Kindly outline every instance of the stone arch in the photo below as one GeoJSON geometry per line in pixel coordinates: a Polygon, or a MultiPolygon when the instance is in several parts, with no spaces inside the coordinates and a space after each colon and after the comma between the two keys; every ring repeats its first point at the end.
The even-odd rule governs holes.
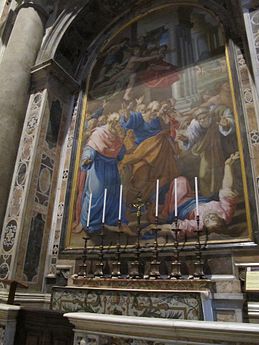
{"type": "Polygon", "coordinates": [[[227,1],[201,0],[197,3],[196,1],[190,0],[183,2],[179,0],[165,0],[159,1],[155,0],[151,0],[147,2],[142,0],[136,1],[132,0],[128,2],[126,7],[125,2],[119,1],[120,5],[116,7],[112,7],[112,1],[106,0],[103,5],[101,1],[94,2],[90,0],[86,1],[78,0],[63,10],[58,17],[50,31],[45,38],[44,42],[38,55],[37,65],[49,59],[53,59],[63,65],[59,58],[62,49],[62,45],[66,45],[66,48],[70,56],[73,56],[73,47],[69,47],[73,42],[68,38],[72,30],[76,31],[81,29],[85,22],[80,22],[81,18],[86,18],[93,5],[97,19],[104,21],[104,15],[108,20],[107,25],[102,25],[101,30],[86,43],[83,39],[79,48],[80,52],[75,70],[68,71],[78,80],[83,80],[84,76],[78,74],[84,69],[84,65],[89,63],[83,57],[90,50],[94,53],[105,41],[109,40],[109,36],[114,34],[115,31],[124,26],[138,16],[144,16],[146,12],[152,11],[163,6],[191,6],[200,7],[217,17],[223,25],[226,35],[234,41],[240,41],[241,34],[240,34],[243,23],[238,20],[238,15],[232,16],[234,10],[227,1]]]}
{"type": "Polygon", "coordinates": [[[40,50],[37,57],[36,64],[40,64],[47,60],[54,58],[55,53],[58,48],[60,41],[67,31],[67,30],[81,11],[86,7],[90,0],[86,2],[81,0],[76,0],[71,2],[70,6],[65,7],[58,16],[55,20],[54,24],[51,27],[44,40],[40,50]]]}

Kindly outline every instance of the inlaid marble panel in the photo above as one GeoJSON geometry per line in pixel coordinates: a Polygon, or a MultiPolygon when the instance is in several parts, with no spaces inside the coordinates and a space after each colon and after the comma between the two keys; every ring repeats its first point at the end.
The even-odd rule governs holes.
{"type": "Polygon", "coordinates": [[[31,179],[31,173],[35,158],[36,147],[38,142],[38,136],[40,131],[45,100],[46,92],[42,91],[34,94],[31,96],[26,117],[15,169],[14,176],[11,188],[6,217],[4,223],[1,241],[0,258],[0,274],[2,279],[9,277],[12,272],[12,267],[15,261],[16,247],[18,239],[18,234],[21,230],[24,220],[24,215],[31,179]]]}
{"type": "Polygon", "coordinates": [[[138,291],[109,290],[99,289],[64,289],[54,288],[52,298],[52,309],[64,312],[76,312],[81,311],[93,313],[134,316],[151,317],[157,317],[171,319],[203,320],[204,316],[203,317],[201,294],[196,292],[172,292],[138,291]]]}

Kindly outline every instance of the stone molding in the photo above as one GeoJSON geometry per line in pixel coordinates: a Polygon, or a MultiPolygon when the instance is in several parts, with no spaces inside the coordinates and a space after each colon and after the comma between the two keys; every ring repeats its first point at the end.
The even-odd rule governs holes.
{"type": "MultiPolygon", "coordinates": [[[[51,295],[47,293],[33,293],[35,292],[26,293],[16,292],[15,297],[15,303],[19,304],[20,305],[28,307],[31,306],[39,308],[49,309],[49,307],[51,299],[51,295]]],[[[7,301],[8,297],[8,293],[4,290],[0,290],[0,301],[7,301]]],[[[1,320],[2,310],[6,310],[2,308],[2,306],[11,307],[13,307],[8,305],[0,304],[0,322],[1,320]]]]}
{"type": "Polygon", "coordinates": [[[32,75],[32,88],[38,88],[44,87],[47,81],[51,75],[55,77],[72,92],[78,91],[80,84],[66,71],[54,60],[50,59],[43,62],[32,67],[31,73],[32,75]]]}
{"type": "Polygon", "coordinates": [[[155,318],[147,318],[97,314],[87,313],[69,313],[64,314],[75,327],[75,340],[79,332],[81,336],[85,334],[87,344],[87,337],[92,334],[118,337],[144,339],[162,342],[182,341],[186,344],[196,343],[198,340],[200,344],[225,344],[258,344],[259,334],[259,329],[257,325],[239,323],[225,322],[197,321],[169,320],[155,318]]]}

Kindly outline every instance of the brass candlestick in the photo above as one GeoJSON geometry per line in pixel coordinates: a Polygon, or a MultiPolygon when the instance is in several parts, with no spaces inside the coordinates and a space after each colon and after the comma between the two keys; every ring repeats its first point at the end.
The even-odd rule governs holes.
{"type": "Polygon", "coordinates": [[[155,228],[152,230],[155,231],[155,237],[153,249],[153,259],[150,264],[151,265],[149,277],[147,278],[152,279],[159,279],[160,277],[160,269],[159,271],[160,266],[160,262],[158,259],[158,233],[161,229],[158,228],[158,216],[156,216],[155,219],[155,228]]]}
{"type": "Polygon", "coordinates": [[[141,228],[140,226],[142,213],[141,209],[145,206],[145,204],[142,200],[141,195],[142,194],[138,193],[136,202],[132,204],[130,204],[130,207],[132,207],[136,209],[137,223],[137,240],[136,244],[135,249],[133,252],[135,256],[135,260],[130,262],[130,268],[129,277],[132,279],[138,279],[142,278],[142,274],[140,272],[140,254],[141,250],[140,245],[140,238],[141,228]]]}
{"type": "Polygon", "coordinates": [[[116,258],[114,262],[112,262],[112,278],[121,278],[121,273],[120,269],[121,265],[120,259],[121,251],[121,243],[120,239],[121,231],[121,220],[118,221],[118,226],[119,230],[117,239],[116,250],[116,258]]]}
{"type": "Polygon", "coordinates": [[[86,278],[88,276],[87,263],[88,254],[87,247],[87,243],[89,239],[89,237],[85,236],[84,238],[83,236],[84,242],[84,248],[82,257],[83,261],[83,264],[79,266],[80,268],[80,270],[78,274],[78,277],[81,277],[86,278]]]}
{"type": "Polygon", "coordinates": [[[171,279],[181,279],[182,275],[181,271],[181,267],[180,254],[183,250],[185,246],[187,238],[186,237],[186,231],[185,234],[184,239],[182,244],[180,247],[179,238],[179,232],[181,232],[181,229],[179,229],[178,224],[178,219],[176,216],[173,223],[173,226],[171,230],[174,232],[174,236],[175,240],[173,246],[174,246],[175,254],[175,255],[171,264],[171,273],[169,277],[171,279]]]}
{"type": "Polygon", "coordinates": [[[102,225],[102,229],[100,234],[99,235],[101,239],[101,242],[99,248],[99,262],[97,262],[96,267],[96,269],[94,275],[95,278],[102,278],[104,277],[103,268],[104,265],[103,260],[103,253],[104,231],[104,222],[102,225]]]}
{"type": "Polygon", "coordinates": [[[197,235],[197,241],[195,245],[196,250],[194,266],[195,266],[195,271],[193,275],[193,276],[190,277],[190,279],[206,279],[203,269],[204,267],[204,262],[202,256],[202,251],[206,249],[208,240],[208,232],[206,228],[205,231],[205,235],[206,235],[204,243],[201,243],[200,237],[202,230],[201,228],[200,230],[200,222],[199,215],[196,216],[197,227],[196,231],[195,231],[197,235]]]}

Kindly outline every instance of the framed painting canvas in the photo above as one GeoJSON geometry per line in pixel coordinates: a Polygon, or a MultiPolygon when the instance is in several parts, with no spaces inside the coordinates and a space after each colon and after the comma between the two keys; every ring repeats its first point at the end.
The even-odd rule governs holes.
{"type": "Polygon", "coordinates": [[[195,236],[197,211],[200,217],[200,228],[207,230],[210,243],[232,243],[248,241],[251,237],[251,225],[243,147],[238,114],[236,109],[235,98],[228,51],[222,26],[213,15],[198,8],[185,6],[176,8],[168,6],[139,17],[121,29],[103,45],[102,50],[98,52],[90,73],[86,92],[87,106],[83,113],[76,152],[73,185],[70,203],[67,246],[74,248],[81,246],[84,231],[88,232],[92,246],[99,242],[99,235],[104,223],[106,245],[114,245],[120,228],[123,243],[134,244],[136,240],[137,215],[133,205],[138,194],[143,204],[141,211],[141,241],[146,245],[153,243],[154,233],[153,229],[157,214],[160,229],[158,242],[165,245],[173,240],[171,228],[176,215],[179,227],[191,242],[195,236]],[[195,195],[195,176],[198,181],[195,195]]]}

